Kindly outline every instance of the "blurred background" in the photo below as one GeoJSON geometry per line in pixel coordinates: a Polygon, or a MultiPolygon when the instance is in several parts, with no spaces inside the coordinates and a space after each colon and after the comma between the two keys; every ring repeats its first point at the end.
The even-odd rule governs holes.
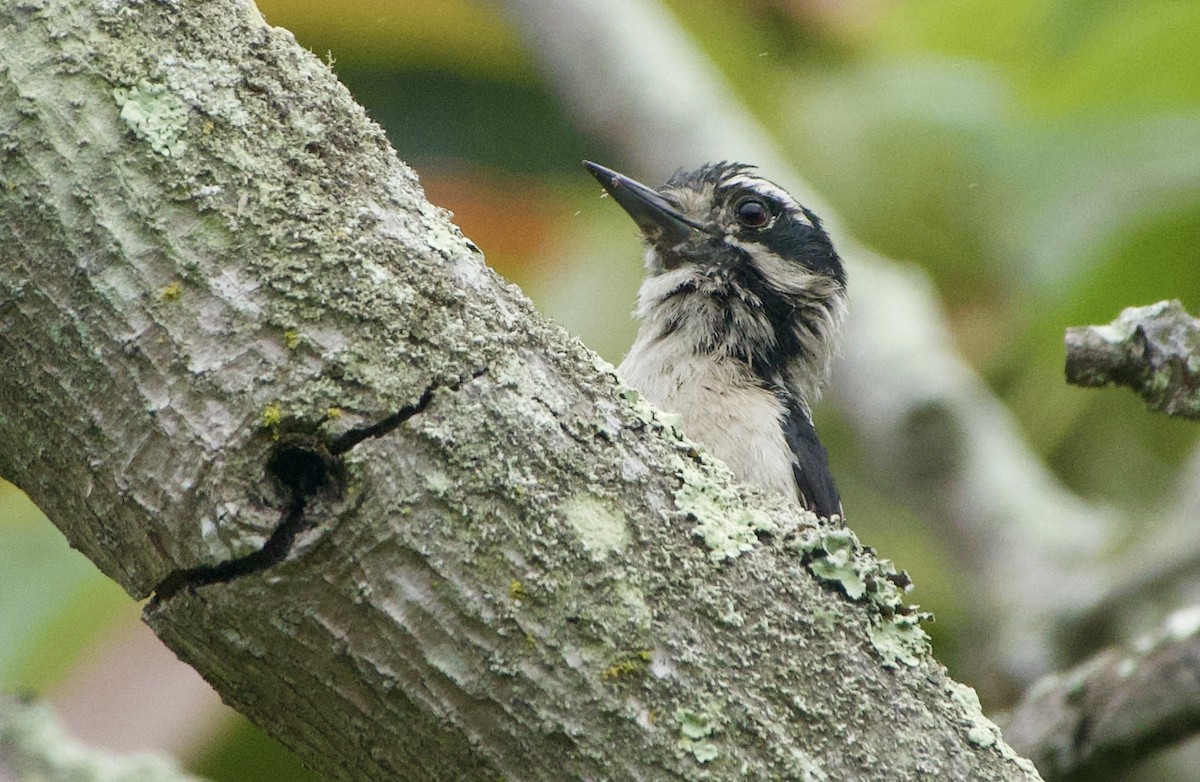
{"type": "MultiPolygon", "coordinates": [[[[1174,298],[1196,315],[1200,303],[1200,2],[1153,0],[1135,4],[1089,0],[663,0],[673,26],[714,64],[746,116],[763,126],[778,151],[838,215],[837,229],[929,281],[950,346],[982,378],[983,395],[1004,405],[1026,457],[1047,469],[1056,495],[1076,498],[1110,525],[1099,556],[1119,573],[1158,562],[1157,555],[1122,559],[1163,533],[1188,550],[1200,537],[1200,427],[1145,412],[1135,395],[1121,390],[1085,391],[1064,384],[1062,333],[1067,326],[1109,322],[1125,307],[1174,298]]],[[[523,288],[542,310],[615,364],[635,334],[630,316],[642,270],[634,226],[579,166],[588,157],[656,185],[677,165],[690,167],[705,161],[679,160],[660,170],[637,170],[610,134],[574,112],[528,34],[502,4],[470,0],[258,0],[262,13],[328,62],[419,175],[430,200],[448,209],[496,270],[523,288]]],[[[14,487],[0,482],[0,690],[35,692],[56,705],[73,734],[107,748],[166,750],[195,772],[220,780],[306,779],[293,757],[228,710],[138,622],[139,607],[84,560],[14,487]]],[[[1097,647],[1149,629],[1123,617],[1036,636],[1039,643],[1058,643],[1045,662],[1023,667],[988,658],[985,615],[1007,599],[995,581],[980,581],[970,543],[950,540],[922,497],[902,490],[911,470],[879,458],[836,386],[816,413],[854,530],[917,582],[911,598],[938,617],[929,628],[938,658],[956,678],[978,688],[989,713],[1004,711],[1040,673],[1077,662],[1097,647]]],[[[1186,745],[1128,773],[1127,779],[1186,779],[1186,745]]],[[[1185,578],[1154,597],[1163,611],[1196,597],[1185,578]]],[[[1087,604],[1090,596],[1062,595],[1064,603],[1087,604]]]]}

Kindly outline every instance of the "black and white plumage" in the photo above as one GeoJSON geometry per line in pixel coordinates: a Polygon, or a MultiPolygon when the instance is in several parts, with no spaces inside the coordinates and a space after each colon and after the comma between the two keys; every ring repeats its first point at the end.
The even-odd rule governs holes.
{"type": "Polygon", "coordinates": [[[584,165],[638,224],[645,240],[647,277],[640,289],[636,314],[642,321],[636,341],[618,369],[622,379],[659,407],[682,416],[684,431],[727,464],[737,477],[797,499],[804,506],[823,518],[842,513],[840,498],[811,419],[810,404],[819,397],[847,306],[845,269],[819,219],[782,189],[741,164],[717,163],[677,173],[658,191],[592,162],[584,165]]]}

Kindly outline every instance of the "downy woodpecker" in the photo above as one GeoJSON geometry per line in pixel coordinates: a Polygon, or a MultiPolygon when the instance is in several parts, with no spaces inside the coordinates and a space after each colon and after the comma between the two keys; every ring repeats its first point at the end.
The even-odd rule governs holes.
{"type": "Polygon", "coordinates": [[[739,479],[782,493],[823,518],[842,513],[839,495],[812,421],[810,407],[825,380],[846,307],[846,270],[818,218],[779,187],[755,174],[750,166],[721,162],[677,173],[658,191],[587,160],[583,165],[638,225],[644,238],[647,276],[640,289],[636,313],[641,322],[637,338],[617,373],[656,406],[682,416],[684,431],[729,466],[739,479]]]}

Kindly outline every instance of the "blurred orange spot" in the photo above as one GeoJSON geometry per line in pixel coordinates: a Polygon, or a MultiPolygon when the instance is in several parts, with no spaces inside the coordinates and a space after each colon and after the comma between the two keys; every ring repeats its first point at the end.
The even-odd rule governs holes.
{"type": "Polygon", "coordinates": [[[518,282],[546,272],[551,266],[543,253],[555,225],[566,217],[565,208],[552,190],[539,179],[479,168],[423,168],[418,172],[429,201],[454,213],[454,221],[466,236],[482,249],[488,263],[506,277],[518,282]]]}

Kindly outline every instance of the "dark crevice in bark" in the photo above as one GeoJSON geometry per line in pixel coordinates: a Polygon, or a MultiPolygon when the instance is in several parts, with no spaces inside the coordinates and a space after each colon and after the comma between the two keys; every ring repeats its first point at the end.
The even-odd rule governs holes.
{"type": "Polygon", "coordinates": [[[205,565],[174,571],[161,581],[155,589],[147,610],[152,611],[162,602],[169,599],[183,589],[230,581],[241,576],[259,572],[283,560],[289,552],[297,534],[306,526],[304,512],[305,502],[301,499],[284,511],[280,522],[261,548],[249,554],[212,565],[205,565]]]}
{"type": "Polygon", "coordinates": [[[329,448],[330,453],[335,456],[341,456],[365,440],[382,436],[392,431],[410,418],[423,412],[431,402],[437,386],[429,386],[414,404],[405,407],[395,413],[368,427],[362,427],[349,430],[336,438],[330,443],[329,448]]]}
{"type": "Polygon", "coordinates": [[[262,547],[248,554],[218,563],[173,571],[156,586],[147,611],[153,611],[157,606],[185,589],[226,582],[265,570],[281,562],[288,556],[298,534],[309,526],[304,510],[310,500],[322,493],[341,497],[344,479],[341,457],[366,439],[384,436],[428,408],[436,392],[443,389],[457,390],[466,382],[484,375],[486,368],[454,383],[440,386],[436,383],[427,387],[418,400],[370,426],[349,430],[326,444],[317,439],[296,437],[274,449],[267,461],[266,472],[286,498],[279,522],[262,547]]]}

